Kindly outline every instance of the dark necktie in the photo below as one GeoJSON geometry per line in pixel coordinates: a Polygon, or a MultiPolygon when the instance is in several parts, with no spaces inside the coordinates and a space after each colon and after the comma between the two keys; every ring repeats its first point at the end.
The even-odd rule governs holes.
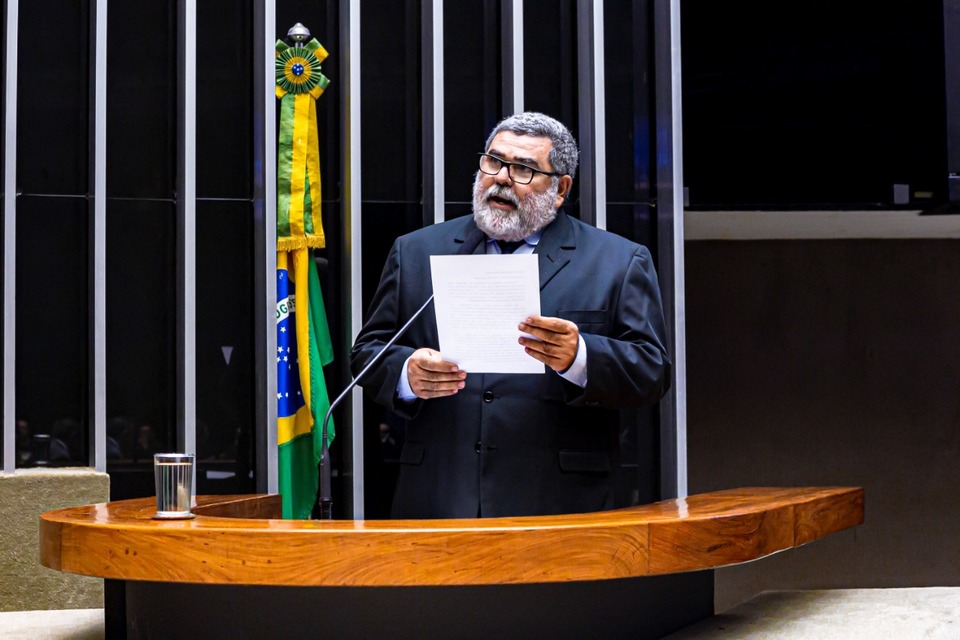
{"type": "Polygon", "coordinates": [[[514,242],[510,242],[501,240],[496,240],[502,254],[510,254],[517,250],[520,247],[525,244],[525,240],[518,241],[514,242]]]}

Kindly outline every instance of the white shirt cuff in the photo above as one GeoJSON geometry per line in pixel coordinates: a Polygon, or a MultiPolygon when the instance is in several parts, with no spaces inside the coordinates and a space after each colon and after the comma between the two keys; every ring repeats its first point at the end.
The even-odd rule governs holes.
{"type": "MultiPolygon", "coordinates": [[[[587,348],[582,336],[578,336],[578,350],[573,363],[561,376],[568,381],[582,388],[587,385],[587,348]]],[[[396,391],[399,400],[409,402],[418,399],[410,386],[408,376],[409,356],[404,363],[398,381],[396,391]]]]}
{"type": "Polygon", "coordinates": [[[416,400],[417,397],[410,386],[408,376],[408,366],[411,355],[404,362],[397,385],[396,391],[398,399],[405,402],[410,402],[416,400]]]}
{"type": "Polygon", "coordinates": [[[581,334],[578,338],[579,343],[577,352],[574,361],[566,371],[560,374],[566,380],[584,389],[587,383],[587,347],[581,334]]]}

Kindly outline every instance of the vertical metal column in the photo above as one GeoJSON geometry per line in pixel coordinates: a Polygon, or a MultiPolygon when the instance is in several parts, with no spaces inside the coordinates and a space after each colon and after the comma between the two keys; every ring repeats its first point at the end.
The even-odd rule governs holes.
{"type": "Polygon", "coordinates": [[[657,153],[658,268],[668,327],[674,331],[670,351],[673,355],[674,375],[672,390],[661,402],[661,498],[685,497],[688,493],[687,474],[685,330],[684,261],[681,88],[680,11],[679,0],[672,0],[668,3],[654,3],[654,26],[656,91],[657,153]]]}
{"type": "Polygon", "coordinates": [[[253,197],[255,302],[254,306],[255,382],[255,483],[257,492],[278,493],[277,408],[277,370],[272,357],[276,352],[276,181],[275,112],[276,108],[274,63],[275,57],[275,0],[255,0],[254,5],[253,54],[253,128],[254,192],[253,197]]]}
{"type": "Polygon", "coordinates": [[[580,191],[580,216],[582,220],[601,229],[606,229],[605,110],[603,0],[577,0],[579,112],[579,132],[581,156],[579,177],[580,191]]]}
{"type": "Polygon", "coordinates": [[[17,78],[18,50],[18,0],[6,0],[5,12],[6,46],[4,61],[5,82],[4,87],[4,131],[3,144],[4,162],[3,221],[4,228],[3,257],[4,270],[3,275],[3,448],[3,473],[12,474],[15,470],[16,455],[15,432],[16,427],[15,388],[15,368],[16,252],[16,187],[17,78]]]}
{"type": "Polygon", "coordinates": [[[196,403],[195,331],[196,327],[195,282],[195,255],[196,161],[196,0],[178,0],[178,124],[176,201],[177,253],[177,360],[178,373],[177,404],[177,445],[181,452],[196,453],[195,427],[196,403]]]}
{"type": "Polygon", "coordinates": [[[953,207],[960,206],[960,0],[944,0],[943,5],[946,117],[947,168],[947,193],[949,202],[953,207]]]}
{"type": "Polygon", "coordinates": [[[422,80],[423,94],[422,101],[423,123],[423,200],[424,204],[423,219],[424,226],[444,221],[445,197],[444,166],[444,94],[443,73],[444,69],[443,50],[443,0],[422,0],[422,80]]]}
{"type": "Polygon", "coordinates": [[[106,150],[107,68],[107,14],[108,0],[91,0],[91,41],[89,49],[91,61],[92,115],[90,124],[92,145],[89,164],[92,168],[89,190],[91,195],[92,213],[89,218],[90,240],[88,287],[90,326],[90,353],[88,365],[88,395],[90,399],[88,412],[89,464],[99,472],[106,472],[106,314],[105,310],[106,272],[106,150]]]}
{"type": "Polygon", "coordinates": [[[502,0],[501,8],[502,18],[502,47],[503,53],[502,64],[503,86],[503,113],[505,117],[514,114],[522,112],[524,108],[524,78],[523,25],[523,0],[502,0]]]}
{"type": "MultiPolygon", "coordinates": [[[[349,329],[348,338],[344,353],[348,353],[353,341],[361,329],[363,316],[362,297],[362,253],[361,230],[362,213],[361,172],[361,79],[360,0],[341,0],[340,8],[341,24],[340,38],[342,44],[341,73],[342,78],[341,111],[343,115],[342,141],[343,211],[343,262],[341,266],[349,276],[349,281],[344,288],[344,297],[351,302],[344,306],[343,326],[349,329]]],[[[363,519],[365,511],[364,496],[364,479],[363,396],[360,387],[353,389],[351,401],[352,501],[352,518],[363,519]]],[[[349,379],[348,358],[342,358],[344,369],[349,379]]]]}

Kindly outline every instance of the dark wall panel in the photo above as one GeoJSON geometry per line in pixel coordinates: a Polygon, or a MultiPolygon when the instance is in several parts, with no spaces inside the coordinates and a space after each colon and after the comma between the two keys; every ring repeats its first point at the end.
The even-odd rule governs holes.
{"type": "Polygon", "coordinates": [[[960,279],[960,242],[953,240],[840,240],[828,241],[688,242],[686,247],[689,470],[691,493],[741,486],[855,485],[866,490],[866,524],[767,561],[717,571],[717,608],[721,611],[765,589],[943,586],[960,586],[955,551],[960,525],[956,502],[960,489],[960,406],[960,302],[955,285],[960,279]]]}
{"type": "Polygon", "coordinates": [[[908,4],[844,3],[816,0],[792,6],[786,11],[778,4],[753,0],[730,2],[682,2],[684,169],[691,205],[706,207],[872,207],[893,205],[893,184],[909,184],[910,206],[928,207],[944,201],[946,186],[946,166],[943,10],[941,0],[922,0],[908,4]]]}
{"type": "MultiPolygon", "coordinates": [[[[106,361],[106,407],[109,435],[119,443],[119,460],[138,462],[146,468],[152,467],[152,453],[175,449],[176,441],[176,349],[175,342],[176,320],[174,239],[175,208],[171,202],[116,201],[108,203],[106,232],[107,252],[106,325],[107,338],[106,361]]],[[[111,487],[113,498],[124,486],[115,480],[111,487]]],[[[108,470],[115,463],[108,459],[108,470]]],[[[147,485],[145,489],[152,492],[153,486],[147,485]]]]}
{"type": "Polygon", "coordinates": [[[175,193],[177,114],[176,74],[177,70],[176,3],[152,1],[146,2],[116,2],[109,5],[108,18],[107,85],[107,192],[109,197],[173,199],[175,193]]]}
{"type": "Polygon", "coordinates": [[[251,198],[253,187],[253,104],[254,94],[252,73],[254,54],[252,43],[253,17],[252,0],[210,0],[197,4],[197,41],[196,134],[196,193],[198,198],[251,198]]]}
{"type": "Polygon", "coordinates": [[[84,194],[87,190],[88,169],[86,148],[88,142],[89,92],[87,87],[89,74],[88,37],[88,3],[69,0],[53,0],[45,3],[21,3],[19,9],[17,125],[17,143],[18,187],[21,192],[32,194],[84,194]]]}
{"type": "MultiPolygon", "coordinates": [[[[477,171],[477,154],[484,150],[484,143],[488,134],[502,117],[501,78],[502,59],[499,2],[495,0],[485,0],[481,2],[451,3],[444,4],[444,43],[445,71],[443,79],[444,91],[445,126],[443,133],[445,148],[445,194],[447,202],[470,203],[472,199],[472,184],[477,171]]],[[[472,214],[470,207],[451,207],[446,210],[446,219],[451,219],[460,214],[472,214]]]]}
{"type": "Polygon", "coordinates": [[[86,199],[21,196],[16,200],[19,222],[17,226],[16,323],[16,409],[19,466],[47,463],[54,465],[86,465],[88,452],[86,395],[88,346],[86,229],[88,209],[86,199]],[[50,435],[51,441],[30,440],[39,434],[50,435]]]}
{"type": "MultiPolygon", "coordinates": [[[[524,109],[528,111],[539,111],[558,119],[566,125],[579,143],[579,131],[577,33],[577,5],[571,0],[527,0],[523,3],[524,21],[524,109]]],[[[579,218],[579,182],[575,180],[564,206],[566,213],[579,218]]]]}

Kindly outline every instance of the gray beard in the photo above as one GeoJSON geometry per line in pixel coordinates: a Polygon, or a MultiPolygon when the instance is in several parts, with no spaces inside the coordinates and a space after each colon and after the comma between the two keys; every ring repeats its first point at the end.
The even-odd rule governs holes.
{"type": "Polygon", "coordinates": [[[481,192],[481,175],[478,171],[475,179],[473,203],[474,219],[477,227],[493,240],[520,241],[544,228],[555,219],[558,210],[554,207],[558,191],[558,185],[554,184],[545,192],[541,194],[529,193],[521,199],[517,198],[512,189],[503,185],[495,184],[485,191],[481,192]],[[516,207],[515,211],[507,212],[491,209],[487,202],[489,197],[494,195],[513,202],[516,207]]]}

